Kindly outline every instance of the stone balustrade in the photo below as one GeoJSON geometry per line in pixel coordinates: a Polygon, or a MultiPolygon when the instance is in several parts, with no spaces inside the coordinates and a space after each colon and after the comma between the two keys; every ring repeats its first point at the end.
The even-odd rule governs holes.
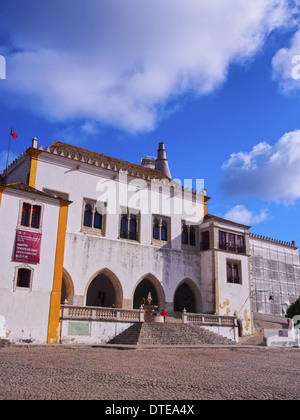
{"type": "Polygon", "coordinates": [[[85,307],[77,306],[61,305],[61,320],[75,320],[98,321],[102,321],[129,322],[144,322],[144,310],[135,310],[114,308],[94,307],[85,307]]]}
{"type": "Polygon", "coordinates": [[[186,313],[185,310],[182,314],[182,322],[185,324],[195,323],[203,325],[207,325],[224,326],[228,327],[229,326],[233,327],[237,327],[237,319],[236,317],[224,316],[208,314],[204,314],[186,313]]]}

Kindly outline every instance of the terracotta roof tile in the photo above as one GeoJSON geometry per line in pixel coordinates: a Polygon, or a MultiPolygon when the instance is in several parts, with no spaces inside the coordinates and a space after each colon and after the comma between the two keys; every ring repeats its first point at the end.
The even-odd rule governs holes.
{"type": "Polygon", "coordinates": [[[135,177],[137,173],[144,175],[147,179],[149,177],[152,179],[164,179],[171,180],[161,172],[157,170],[149,168],[122,160],[99,153],[87,150],[79,147],[57,141],[50,145],[48,149],[52,153],[56,150],[57,154],[59,155],[63,154],[65,157],[69,157],[76,160],[81,161],[82,157],[86,163],[93,163],[98,162],[99,166],[103,163],[105,166],[109,165],[113,169],[115,166],[118,171],[122,170],[120,169],[128,171],[128,175],[134,174],[135,177]]]}
{"type": "Polygon", "coordinates": [[[20,191],[22,191],[38,195],[50,198],[54,198],[55,197],[51,196],[50,195],[31,187],[24,183],[20,182],[9,184],[7,184],[0,182],[0,184],[6,187],[7,188],[11,188],[20,191]]]}

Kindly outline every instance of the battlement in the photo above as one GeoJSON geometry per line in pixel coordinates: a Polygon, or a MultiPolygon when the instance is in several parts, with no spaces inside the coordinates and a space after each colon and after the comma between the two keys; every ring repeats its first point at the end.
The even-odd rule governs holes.
{"type": "Polygon", "coordinates": [[[295,249],[297,249],[295,242],[296,241],[288,242],[287,242],[272,238],[263,236],[261,235],[250,233],[250,238],[257,239],[269,242],[275,244],[281,245],[294,248],[295,249]]]}

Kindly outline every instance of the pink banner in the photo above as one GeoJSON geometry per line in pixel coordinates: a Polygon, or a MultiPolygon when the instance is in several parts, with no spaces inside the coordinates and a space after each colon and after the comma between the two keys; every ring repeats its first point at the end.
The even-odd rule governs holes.
{"type": "Polygon", "coordinates": [[[14,261],[32,263],[37,265],[40,261],[40,251],[42,234],[38,233],[33,233],[35,232],[17,230],[16,237],[16,243],[14,257],[14,261]]]}

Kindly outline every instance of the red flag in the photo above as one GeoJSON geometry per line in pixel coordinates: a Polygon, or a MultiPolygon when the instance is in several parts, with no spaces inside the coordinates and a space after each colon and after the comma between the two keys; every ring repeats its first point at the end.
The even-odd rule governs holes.
{"type": "Polygon", "coordinates": [[[18,137],[13,130],[12,128],[11,130],[11,137],[12,135],[13,139],[16,139],[18,137]]]}

